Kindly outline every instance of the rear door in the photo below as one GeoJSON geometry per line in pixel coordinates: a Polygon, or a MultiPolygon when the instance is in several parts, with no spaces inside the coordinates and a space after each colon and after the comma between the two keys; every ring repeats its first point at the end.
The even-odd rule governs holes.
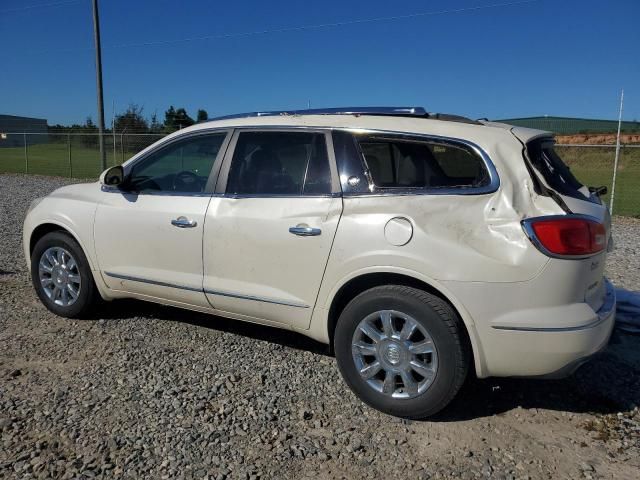
{"type": "MultiPolygon", "coordinates": [[[[574,214],[586,215],[594,218],[605,225],[607,238],[611,241],[611,220],[608,208],[597,195],[593,193],[575,177],[554,147],[554,140],[550,137],[540,137],[529,141],[526,146],[527,156],[539,181],[555,196],[557,201],[574,214]]],[[[604,282],[604,274],[606,255],[606,250],[599,255],[583,260],[569,260],[573,261],[582,261],[584,265],[584,273],[582,280],[585,293],[585,300],[594,310],[598,310],[604,301],[606,290],[604,282]]]]}
{"type": "Polygon", "coordinates": [[[307,329],[309,324],[342,210],[342,203],[330,136],[326,132],[314,130],[271,130],[237,130],[234,134],[221,171],[219,183],[206,215],[203,252],[204,268],[204,292],[216,310],[233,314],[248,320],[254,319],[307,329]]]}

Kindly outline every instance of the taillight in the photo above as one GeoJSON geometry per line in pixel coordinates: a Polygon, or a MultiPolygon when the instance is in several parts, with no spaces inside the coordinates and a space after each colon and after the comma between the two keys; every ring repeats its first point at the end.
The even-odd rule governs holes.
{"type": "Polygon", "coordinates": [[[534,244],[545,254],[561,256],[582,256],[595,254],[605,249],[607,243],[605,226],[597,220],[585,217],[573,216],[542,217],[527,219],[522,222],[525,231],[534,244]]]}

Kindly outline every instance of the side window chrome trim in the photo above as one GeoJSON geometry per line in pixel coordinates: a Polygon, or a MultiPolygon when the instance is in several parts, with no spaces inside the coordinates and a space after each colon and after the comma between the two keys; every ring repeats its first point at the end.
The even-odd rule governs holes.
{"type": "MultiPolygon", "coordinates": [[[[217,180],[217,185],[208,192],[189,193],[171,192],[158,192],[151,195],[180,196],[202,196],[236,198],[299,198],[299,196],[281,195],[238,195],[222,193],[219,188],[226,188],[225,167],[227,157],[233,153],[231,148],[235,133],[246,131],[292,131],[301,130],[328,134],[327,144],[330,162],[338,168],[338,185],[340,174],[340,165],[336,165],[335,150],[330,132],[344,132],[350,134],[356,143],[355,137],[359,134],[385,135],[403,138],[407,140],[426,141],[457,144],[470,148],[482,158],[483,162],[489,173],[490,181],[488,185],[479,187],[431,188],[392,188],[361,192],[336,191],[325,195],[303,196],[307,198],[322,197],[353,197],[427,195],[479,195],[493,193],[499,189],[500,179],[494,164],[489,156],[481,147],[474,143],[460,138],[418,133],[389,130],[333,127],[321,126],[251,125],[245,126],[214,128],[200,130],[184,135],[178,135],[169,141],[163,142],[143,155],[133,159],[125,168],[125,174],[129,168],[139,161],[176,141],[195,136],[226,132],[227,136],[221,148],[220,161],[216,158],[210,179],[217,180]],[[221,185],[220,180],[225,180],[225,184],[221,185]]],[[[124,193],[115,187],[102,186],[102,191],[114,193],[124,193]]],[[[362,175],[366,177],[366,165],[361,157],[362,175]]],[[[211,186],[208,181],[207,187],[211,186]]],[[[332,177],[332,186],[334,181],[332,177]]]]}
{"type": "Polygon", "coordinates": [[[253,198],[294,198],[298,199],[302,198],[306,199],[321,198],[338,198],[342,196],[342,192],[335,192],[331,193],[323,194],[303,195],[283,194],[242,194],[220,193],[207,194],[208,196],[220,198],[230,198],[234,199],[253,198]]]}
{"type": "MultiPolygon", "coordinates": [[[[388,136],[407,141],[426,141],[448,145],[452,144],[469,148],[481,158],[489,174],[490,181],[488,185],[477,187],[423,188],[383,188],[375,187],[375,191],[365,192],[344,192],[343,196],[347,197],[352,196],[396,196],[419,195],[479,195],[493,193],[497,191],[500,185],[500,179],[494,164],[487,153],[478,145],[470,141],[458,138],[427,134],[371,129],[361,129],[335,128],[334,131],[341,131],[350,133],[356,139],[358,134],[364,134],[388,136]]],[[[361,154],[361,161],[364,175],[366,175],[367,168],[364,159],[361,154]]]]}

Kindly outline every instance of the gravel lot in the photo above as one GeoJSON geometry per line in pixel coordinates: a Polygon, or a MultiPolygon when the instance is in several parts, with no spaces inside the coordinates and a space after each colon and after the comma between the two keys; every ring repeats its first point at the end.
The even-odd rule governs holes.
{"type": "MultiPolygon", "coordinates": [[[[607,353],[581,368],[573,377],[560,381],[498,379],[468,381],[457,400],[440,417],[428,422],[406,422],[378,413],[361,404],[342,382],[333,359],[322,345],[292,333],[134,301],[120,301],[104,305],[94,318],[74,322],[53,316],[40,304],[30,284],[20,245],[22,219],[31,200],[69,182],[64,179],[18,175],[0,175],[0,433],[0,478],[285,478],[480,478],[521,479],[596,478],[640,479],[640,337],[615,333],[607,353]]],[[[640,220],[616,219],[615,228],[616,251],[610,257],[608,274],[618,286],[640,290],[640,220]]]]}

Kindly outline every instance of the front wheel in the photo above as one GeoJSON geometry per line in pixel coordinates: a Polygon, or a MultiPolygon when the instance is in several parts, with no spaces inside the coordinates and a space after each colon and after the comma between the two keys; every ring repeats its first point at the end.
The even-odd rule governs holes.
{"type": "Polygon", "coordinates": [[[60,316],[71,318],[79,317],[87,313],[94,303],[96,289],[90,267],[85,255],[78,243],[70,235],[63,232],[56,231],[44,235],[36,244],[31,256],[31,275],[33,284],[37,294],[44,305],[51,311],[60,316]]]}
{"type": "Polygon", "coordinates": [[[469,349],[463,337],[461,321],[450,305],[438,297],[421,290],[404,286],[388,285],[373,288],[358,295],[347,305],[339,317],[334,338],[334,347],[339,368],[344,379],[361,400],[373,407],[386,413],[405,418],[423,418],[433,415],[442,409],[453,399],[465,380],[469,361],[469,349]]]}

